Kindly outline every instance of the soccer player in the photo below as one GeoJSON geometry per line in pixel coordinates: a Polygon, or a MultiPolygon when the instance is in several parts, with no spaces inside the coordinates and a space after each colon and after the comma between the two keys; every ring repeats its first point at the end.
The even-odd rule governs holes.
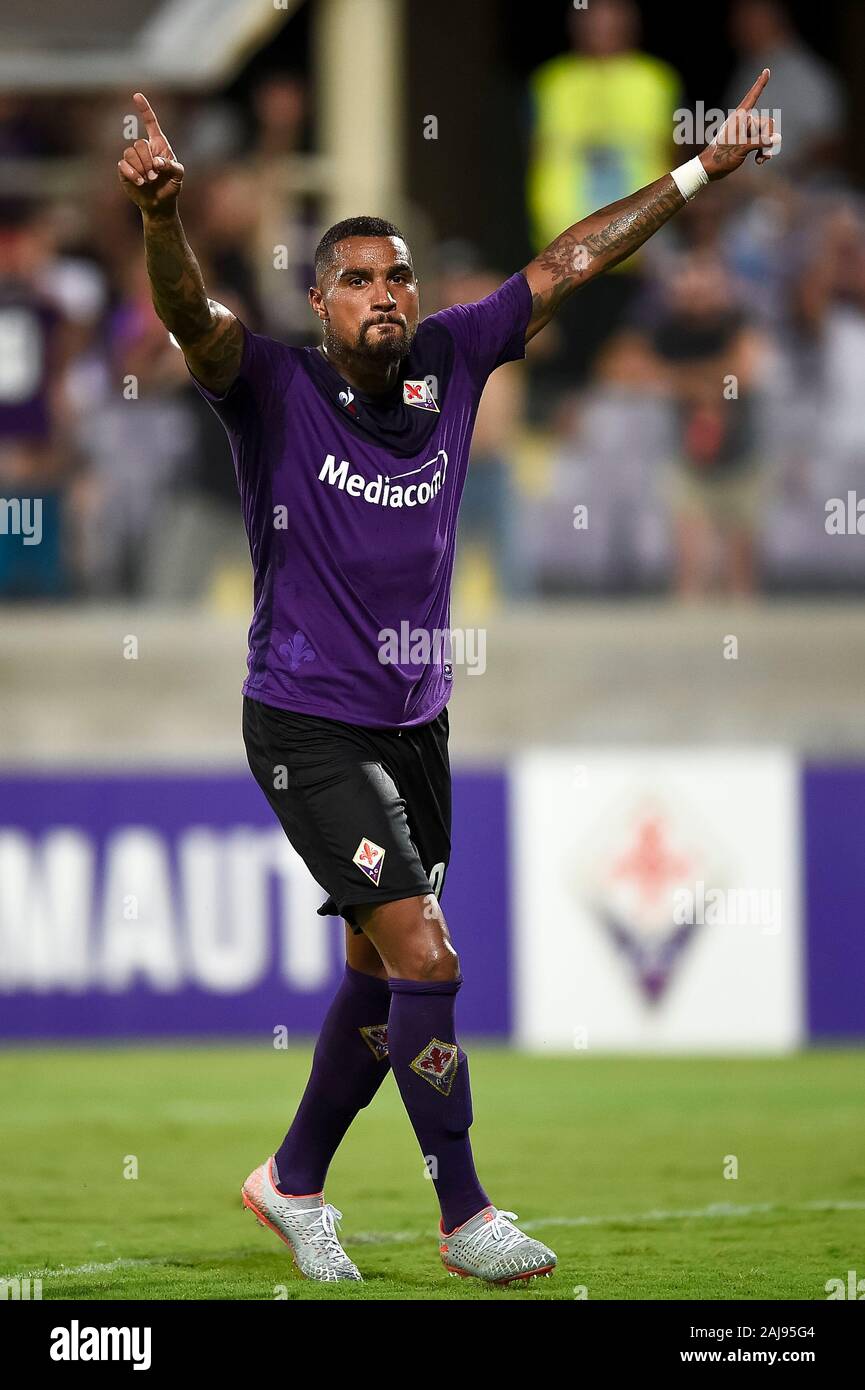
{"type": "Polygon", "coordinates": [[[346,970],[318,1037],[307,1087],[284,1142],[242,1184],[243,1203],[290,1246],[304,1275],[322,1281],[361,1279],[336,1236],[337,1211],[322,1196],[327,1167],[349,1126],[391,1069],[440,1201],[440,1254],[449,1272],[501,1283],[551,1272],[554,1252],[516,1227],[516,1214],[495,1207],[475,1172],[469,1135],[472,1111],[468,1064],[454,1025],[455,999],[463,978],[439,903],[449,862],[451,811],[447,707],[453,677],[446,642],[457,517],[476,409],[486,380],[497,365],[524,357],[526,343],[547,324],[565,296],[632,253],[708,182],[739,168],[752,150],[763,164],[776,144],[772,122],[753,111],[770,74],[765,70],[716,138],[696,159],[563,231],[544,252],[483,300],[420,318],[418,282],[406,240],[392,223],[373,216],[352,217],[326,230],[318,246],[309,303],[323,330],[318,348],[294,348],[251,332],[225,307],[209,299],[176,211],[184,173],[143,94],[133,97],[147,133],[127,148],[117,166],[122,187],[142,212],[146,260],[156,312],[179,344],[196,385],[218,414],[230,439],[255,576],[242,728],[250,767],[292,844],[328,897],[319,912],[345,918],[346,970]],[[421,630],[429,639],[425,650],[403,650],[398,637],[421,630]]]}

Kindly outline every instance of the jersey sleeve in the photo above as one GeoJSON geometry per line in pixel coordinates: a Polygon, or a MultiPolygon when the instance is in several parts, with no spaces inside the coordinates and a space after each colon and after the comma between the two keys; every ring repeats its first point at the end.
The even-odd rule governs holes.
{"type": "Polygon", "coordinates": [[[532,310],[532,292],[523,273],[518,271],[487,297],[474,303],[455,305],[430,316],[432,320],[446,328],[455,342],[477,384],[482,387],[493,370],[504,363],[525,358],[525,336],[532,310]]]}
{"type": "Polygon", "coordinates": [[[199,392],[210,404],[228,430],[237,431],[257,408],[260,412],[276,394],[283,396],[294,374],[297,360],[297,350],[275,340],[253,332],[241,323],[244,335],[243,353],[238,374],[231,386],[224,393],[215,393],[198,380],[189,367],[191,380],[199,392]]]}

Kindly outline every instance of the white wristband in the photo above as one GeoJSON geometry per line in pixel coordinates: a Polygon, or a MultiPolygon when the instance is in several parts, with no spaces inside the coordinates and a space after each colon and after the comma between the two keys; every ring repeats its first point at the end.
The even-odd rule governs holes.
{"type": "Polygon", "coordinates": [[[699,157],[696,157],[671,171],[671,175],[685,199],[689,201],[695,197],[700,188],[709,182],[708,175],[699,157]]]}

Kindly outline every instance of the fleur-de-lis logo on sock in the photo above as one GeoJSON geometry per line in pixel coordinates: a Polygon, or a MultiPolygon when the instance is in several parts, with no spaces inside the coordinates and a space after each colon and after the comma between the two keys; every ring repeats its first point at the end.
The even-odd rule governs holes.
{"type": "Polygon", "coordinates": [[[370,1049],[377,1060],[383,1060],[388,1057],[387,1032],[387,1024],[360,1026],[359,1031],[364,1041],[370,1049]]]}
{"type": "Polygon", "coordinates": [[[279,648],[279,654],[287,663],[292,672],[298,671],[302,665],[315,660],[317,654],[302,631],[297,631],[288,643],[281,644],[279,648]]]}
{"type": "Polygon", "coordinates": [[[410,1064],[411,1069],[428,1082],[438,1091],[445,1096],[449,1096],[456,1075],[458,1060],[458,1052],[456,1044],[448,1043],[433,1037],[425,1048],[410,1064]]]}

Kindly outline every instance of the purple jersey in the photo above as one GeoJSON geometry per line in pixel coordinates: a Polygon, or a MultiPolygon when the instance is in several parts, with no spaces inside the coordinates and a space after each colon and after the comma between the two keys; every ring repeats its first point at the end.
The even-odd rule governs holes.
{"type": "Polygon", "coordinates": [[[521,271],[483,300],[430,314],[419,326],[395,387],[385,395],[370,396],[349,385],[317,348],[294,348],[246,330],[240,374],[227,393],[217,396],[196,383],[222,421],[230,440],[254,569],[254,602],[244,694],[280,708],[377,728],[407,727],[432,720],[446,704],[452,687],[446,642],[433,635],[448,633],[457,518],[477,408],[486,379],[498,365],[523,357],[533,295],[521,271]],[[426,649],[410,640],[417,630],[429,635],[426,649]],[[402,638],[395,652],[391,633],[402,638]]]}

